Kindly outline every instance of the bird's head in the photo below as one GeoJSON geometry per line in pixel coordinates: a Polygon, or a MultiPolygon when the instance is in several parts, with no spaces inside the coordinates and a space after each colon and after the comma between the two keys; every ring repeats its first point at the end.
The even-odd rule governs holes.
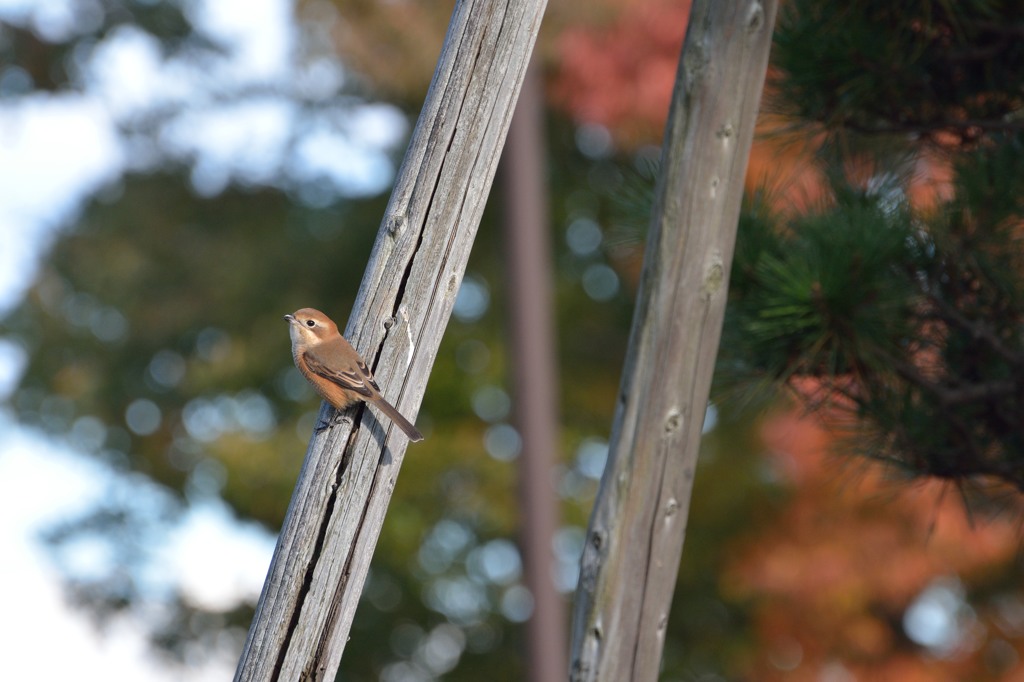
{"type": "Polygon", "coordinates": [[[293,342],[305,345],[314,345],[326,339],[338,334],[338,329],[335,323],[323,313],[318,310],[310,308],[304,308],[283,317],[289,323],[290,335],[293,342]]]}

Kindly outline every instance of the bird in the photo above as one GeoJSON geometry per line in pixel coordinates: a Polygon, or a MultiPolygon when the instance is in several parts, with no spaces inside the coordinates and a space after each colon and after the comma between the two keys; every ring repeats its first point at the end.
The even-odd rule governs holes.
{"type": "Polygon", "coordinates": [[[359,401],[370,403],[390,418],[406,435],[410,441],[417,442],[423,439],[421,432],[381,395],[379,387],[366,363],[352,346],[340,333],[337,326],[327,315],[313,308],[303,308],[283,317],[289,324],[293,359],[296,366],[320,396],[338,410],[344,409],[359,401]]]}

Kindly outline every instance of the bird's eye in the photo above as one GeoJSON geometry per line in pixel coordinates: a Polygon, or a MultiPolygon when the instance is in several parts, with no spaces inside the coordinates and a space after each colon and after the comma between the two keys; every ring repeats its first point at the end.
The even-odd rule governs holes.
{"type": "Polygon", "coordinates": [[[313,327],[316,325],[315,321],[311,319],[312,320],[307,320],[306,324],[307,324],[308,327],[313,327]]]}

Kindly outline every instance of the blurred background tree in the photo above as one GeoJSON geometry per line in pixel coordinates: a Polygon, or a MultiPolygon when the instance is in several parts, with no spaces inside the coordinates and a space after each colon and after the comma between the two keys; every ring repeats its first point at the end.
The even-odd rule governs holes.
{"type": "MultiPolygon", "coordinates": [[[[751,201],[741,224],[719,374],[665,651],[665,679],[1006,679],[1019,673],[1024,616],[1015,510],[1021,470],[1020,203],[1021,14],[1014,4],[920,2],[905,6],[793,0],[779,20],[764,131],[751,162],[751,201]]],[[[144,575],[155,554],[147,539],[203,501],[223,499],[238,516],[278,528],[319,406],[291,365],[282,313],[312,304],[345,319],[384,207],[387,184],[442,40],[450,6],[309,1],[267,13],[291,40],[283,49],[270,39],[246,53],[215,4],[99,0],[72,4],[70,21],[16,14],[2,23],[0,96],[10,107],[75,96],[94,98],[114,121],[124,166],[91,191],[79,215],[70,210],[25,299],[3,319],[2,336],[24,350],[25,368],[8,404],[20,422],[59,437],[137,481],[132,490],[51,528],[45,535],[73,597],[102,619],[128,612],[145,615],[155,643],[183,660],[215,647],[239,648],[253,608],[243,601],[211,607],[182,588],[161,597],[158,617],[144,575]],[[75,571],[76,547],[98,543],[113,557],[102,571],[75,571]],[[118,79],[125,60],[144,74],[140,81],[118,79]]],[[[529,612],[515,544],[514,465],[519,439],[509,420],[500,239],[494,209],[485,220],[418,422],[429,437],[409,452],[385,525],[340,678],[352,680],[522,679],[520,624],[529,612]]],[[[604,457],[639,266],[648,189],[689,8],[685,1],[607,2],[581,7],[554,1],[540,46],[551,105],[548,130],[563,415],[558,584],[571,592],[585,521],[604,457]]]]}
{"type": "Polygon", "coordinates": [[[893,6],[867,0],[842,7],[809,0],[786,3],[778,24],[763,128],[781,154],[803,155],[806,161],[786,185],[764,172],[741,225],[719,372],[723,394],[750,401],[759,387],[785,391],[828,437],[832,460],[812,456],[826,444],[796,443],[775,424],[763,435],[788,442],[791,476],[803,482],[777,526],[741,553],[733,586],[754,599],[753,620],[767,645],[755,655],[758,679],[817,679],[826,674],[852,675],[853,679],[1012,679],[1020,675],[1020,630],[1008,613],[1019,613],[1019,545],[1024,369],[1020,180],[1024,53],[1019,40],[1024,11],[1018,4],[921,2],[893,6]],[[851,498],[881,490],[894,499],[851,498]]]}

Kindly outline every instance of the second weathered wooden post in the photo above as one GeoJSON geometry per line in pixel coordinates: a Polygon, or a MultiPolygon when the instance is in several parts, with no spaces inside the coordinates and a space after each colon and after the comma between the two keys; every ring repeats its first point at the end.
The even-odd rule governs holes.
{"type": "Polygon", "coordinates": [[[724,312],[726,292],[750,146],[765,76],[777,0],[694,0],[679,68],[662,153],[662,162],[637,305],[612,433],[609,456],[588,531],[576,597],[572,635],[572,680],[650,682],[657,679],[687,520],[690,495],[724,312]]]}

